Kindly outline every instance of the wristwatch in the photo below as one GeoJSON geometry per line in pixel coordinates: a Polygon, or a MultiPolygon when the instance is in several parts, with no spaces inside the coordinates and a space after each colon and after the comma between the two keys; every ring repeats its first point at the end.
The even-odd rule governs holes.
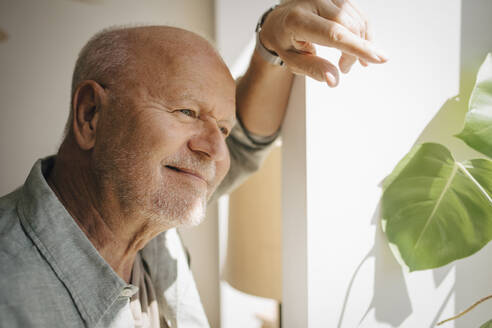
{"type": "Polygon", "coordinates": [[[282,59],[278,55],[277,53],[266,48],[262,43],[260,39],[260,33],[263,24],[268,14],[275,9],[279,5],[274,5],[267,10],[260,18],[256,26],[255,33],[256,31],[256,49],[263,59],[270,63],[274,65],[283,66],[285,65],[282,59]]]}

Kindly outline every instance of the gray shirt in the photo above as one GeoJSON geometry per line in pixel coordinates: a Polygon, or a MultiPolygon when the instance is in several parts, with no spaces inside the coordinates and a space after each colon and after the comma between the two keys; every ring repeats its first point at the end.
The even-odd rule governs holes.
{"type": "MultiPolygon", "coordinates": [[[[55,195],[44,178],[54,164],[54,156],[35,163],[24,185],[12,193],[0,198],[0,327],[134,327],[129,300],[139,289],[123,281],[103,259],[55,195]]],[[[139,253],[155,288],[162,326],[164,319],[169,327],[209,327],[187,260],[183,246],[174,228],[158,235],[139,253]]],[[[258,168],[267,153],[267,149],[273,140],[262,143],[248,135],[238,123],[227,140],[231,157],[231,169],[212,199],[228,192],[258,168]]]]}

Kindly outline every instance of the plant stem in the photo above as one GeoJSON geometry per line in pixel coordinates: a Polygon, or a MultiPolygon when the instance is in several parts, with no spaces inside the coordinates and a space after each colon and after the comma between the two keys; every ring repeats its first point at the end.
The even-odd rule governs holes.
{"type": "Polygon", "coordinates": [[[478,301],[461,313],[455,316],[442,321],[438,323],[437,324],[437,325],[441,325],[449,321],[454,320],[462,316],[470,311],[478,305],[483,302],[487,300],[492,298],[492,295],[490,295],[483,298],[478,301]]]}

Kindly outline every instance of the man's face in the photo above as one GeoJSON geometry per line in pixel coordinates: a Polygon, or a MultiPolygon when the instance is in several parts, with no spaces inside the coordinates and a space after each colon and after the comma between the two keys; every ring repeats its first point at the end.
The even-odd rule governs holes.
{"type": "MultiPolygon", "coordinates": [[[[207,201],[229,169],[230,159],[225,139],[231,130],[235,120],[235,84],[227,69],[216,57],[209,53],[186,58],[175,58],[171,64],[152,54],[140,56],[143,63],[139,69],[137,83],[132,82],[125,86],[126,94],[113,94],[111,104],[106,113],[101,112],[93,156],[96,177],[110,187],[125,210],[152,218],[167,227],[199,224],[204,216],[207,201]]],[[[112,93],[111,86],[106,92],[112,93]]]]}

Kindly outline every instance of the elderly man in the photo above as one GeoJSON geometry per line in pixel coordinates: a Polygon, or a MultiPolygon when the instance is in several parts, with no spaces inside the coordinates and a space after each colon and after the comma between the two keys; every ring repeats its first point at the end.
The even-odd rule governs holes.
{"type": "Polygon", "coordinates": [[[204,327],[208,325],[183,249],[174,228],[185,225],[196,225],[203,219],[207,201],[229,190],[257,168],[278,133],[284,115],[293,73],[305,74],[334,86],[338,83],[338,70],[334,65],[316,56],[312,42],[335,47],[343,52],[339,66],[346,73],[358,58],[362,64],[384,62],[386,58],[372,47],[366,21],[349,1],[334,1],[298,1],[279,6],[262,17],[258,29],[259,41],[248,70],[237,86],[219,55],[205,40],[190,32],[176,28],[159,26],[111,29],[99,33],[88,42],[79,55],[73,76],[71,109],[64,139],[56,156],[37,161],[23,186],[0,200],[0,326],[6,327],[204,327]],[[285,61],[285,68],[274,64],[285,61]]]}

